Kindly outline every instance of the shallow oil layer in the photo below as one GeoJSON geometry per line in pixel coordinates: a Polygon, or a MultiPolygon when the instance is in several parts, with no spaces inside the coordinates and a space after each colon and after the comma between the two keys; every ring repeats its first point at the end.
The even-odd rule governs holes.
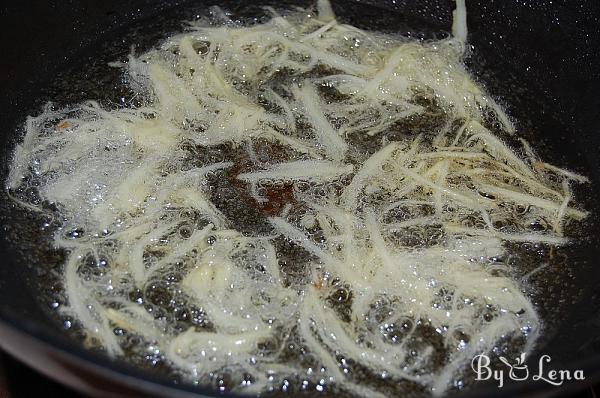
{"type": "MultiPolygon", "coordinates": [[[[182,17],[189,17],[200,11],[188,10],[179,10],[170,15],[164,15],[162,21],[154,21],[150,26],[136,27],[120,36],[115,43],[106,44],[94,49],[95,56],[86,64],[74,67],[56,79],[57,84],[46,92],[45,96],[61,105],[78,102],[90,98],[99,99],[104,105],[117,107],[121,104],[130,104],[136,101],[123,83],[120,70],[106,66],[108,62],[118,58],[123,59],[129,51],[129,46],[134,43],[140,51],[168,33],[179,29],[182,17]],[[115,47],[123,48],[121,55],[115,54],[115,47]]],[[[547,332],[552,332],[552,320],[575,301],[578,295],[576,275],[576,246],[559,250],[542,247],[530,247],[519,245],[513,249],[514,257],[506,261],[519,261],[517,278],[526,278],[531,288],[531,294],[546,324],[547,332]],[[531,275],[542,263],[548,263],[546,267],[531,275]],[[569,291],[568,299],[562,293],[565,289],[569,291]]],[[[38,241],[49,242],[50,232],[60,225],[60,220],[48,219],[41,220],[31,216],[15,221],[21,225],[16,229],[20,241],[36,243],[27,248],[29,261],[48,265],[43,268],[36,267],[41,283],[37,287],[42,293],[42,304],[51,308],[58,308],[64,300],[61,296],[58,276],[63,257],[46,245],[39,245],[38,241]]],[[[142,300],[169,314],[184,325],[203,323],[202,314],[196,309],[186,307],[180,298],[174,297],[167,287],[156,284],[154,288],[131,297],[132,300],[142,300]]],[[[161,358],[147,355],[140,365],[166,372],[170,372],[161,366],[161,358]]],[[[363,20],[361,24],[387,31],[394,21],[379,20],[378,24],[370,25],[363,20]]],[[[256,9],[238,10],[240,15],[256,15],[256,9]]],[[[71,322],[67,319],[59,319],[66,329],[70,329],[71,322]]],[[[500,351],[510,352],[512,347],[499,347],[500,351]]],[[[535,126],[531,126],[531,136],[536,137],[535,126]]],[[[484,81],[494,76],[481,76],[484,81]]],[[[533,140],[538,143],[543,147],[543,141],[533,140]]],[[[511,103],[511,99],[506,97],[505,102],[511,103]]],[[[476,70],[478,66],[474,64],[472,68],[476,70]]],[[[137,342],[132,339],[132,346],[137,342]]],[[[34,110],[28,113],[38,113],[34,110]]],[[[572,235],[579,231],[572,231],[572,235]]]]}

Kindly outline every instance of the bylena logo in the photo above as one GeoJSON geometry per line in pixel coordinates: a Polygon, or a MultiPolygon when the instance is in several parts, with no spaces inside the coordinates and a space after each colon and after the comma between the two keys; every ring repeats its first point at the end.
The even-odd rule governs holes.
{"type": "Polygon", "coordinates": [[[482,353],[474,357],[472,361],[471,366],[476,376],[475,380],[480,381],[488,380],[492,379],[498,381],[498,388],[503,387],[506,380],[523,381],[530,379],[537,381],[542,381],[558,387],[567,381],[577,380],[575,381],[585,380],[583,370],[577,370],[573,371],[548,369],[548,365],[551,361],[550,355],[543,355],[539,358],[537,372],[531,372],[527,364],[525,364],[525,353],[522,353],[512,364],[509,360],[502,356],[498,358],[507,368],[496,369],[492,369],[490,365],[491,361],[487,355],[482,353]]]}

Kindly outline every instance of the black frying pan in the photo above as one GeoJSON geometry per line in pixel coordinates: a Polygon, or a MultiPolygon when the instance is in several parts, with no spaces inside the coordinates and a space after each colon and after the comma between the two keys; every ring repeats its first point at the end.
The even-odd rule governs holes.
{"type": "MultiPolygon", "coordinates": [[[[509,114],[518,120],[521,134],[538,145],[542,156],[560,166],[575,170],[590,177],[592,184],[580,190],[578,199],[592,214],[582,230],[574,231],[581,241],[566,251],[564,261],[536,278],[535,284],[540,292],[535,299],[547,324],[536,355],[530,358],[529,365],[536,370],[539,355],[550,354],[554,369],[584,370],[585,382],[567,382],[559,388],[540,382],[511,383],[499,390],[494,383],[480,383],[465,395],[548,396],[582,388],[600,379],[600,231],[600,133],[600,2],[580,0],[468,0],[469,41],[475,49],[468,63],[491,93],[508,107],[509,114]]],[[[124,58],[133,44],[140,51],[181,26],[180,22],[216,3],[235,11],[236,2],[214,0],[165,2],[148,0],[62,1],[8,1],[0,7],[0,132],[2,138],[0,168],[3,180],[7,170],[7,162],[27,113],[34,115],[47,100],[55,100],[62,104],[97,98],[107,104],[119,99],[118,73],[106,66],[107,62],[124,58]]],[[[186,396],[190,394],[218,395],[209,389],[174,384],[155,372],[131,368],[126,364],[86,350],[74,339],[66,334],[57,317],[47,309],[52,269],[61,257],[49,255],[37,219],[11,203],[3,192],[0,207],[3,237],[0,241],[0,344],[4,350],[55,379],[94,396],[186,396]],[[28,261],[32,251],[44,260],[28,261]]],[[[373,27],[428,38],[443,36],[450,26],[452,3],[448,0],[385,0],[343,1],[334,1],[334,8],[342,19],[364,28],[373,27]]],[[[307,4],[300,1],[288,0],[284,3],[307,4]]]]}

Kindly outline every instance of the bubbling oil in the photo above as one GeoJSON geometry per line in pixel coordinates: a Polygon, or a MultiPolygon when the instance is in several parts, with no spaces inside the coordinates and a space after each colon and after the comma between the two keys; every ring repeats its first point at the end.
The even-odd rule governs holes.
{"type": "Polygon", "coordinates": [[[512,262],[510,245],[565,245],[563,225],[586,214],[572,205],[569,184],[584,178],[549,168],[514,137],[514,127],[500,107],[473,81],[462,65],[464,43],[452,38],[430,43],[361,30],[332,20],[323,1],[316,12],[271,12],[271,19],[246,27],[230,21],[227,13],[213,8],[213,19],[194,22],[187,32],[172,36],[144,54],[129,56],[125,79],[138,97],[136,106],[108,110],[93,101],[64,109],[46,108],[43,114],[29,121],[26,138],[15,154],[9,181],[11,194],[23,205],[55,214],[62,219],[51,240],[66,253],[60,281],[64,315],[81,330],[88,345],[134,362],[164,368],[173,378],[226,391],[347,395],[438,394],[467,385],[463,372],[475,352],[495,350],[510,354],[531,350],[541,327],[536,311],[513,274],[525,264],[512,262]]]}

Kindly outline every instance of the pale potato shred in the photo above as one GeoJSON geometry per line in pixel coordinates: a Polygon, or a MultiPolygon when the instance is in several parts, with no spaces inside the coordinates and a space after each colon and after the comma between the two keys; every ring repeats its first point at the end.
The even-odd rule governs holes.
{"type": "Polygon", "coordinates": [[[567,222],[584,218],[586,213],[572,205],[571,184],[586,178],[541,161],[526,142],[519,139],[510,118],[465,69],[466,12],[464,2],[457,0],[452,36],[438,41],[424,41],[364,30],[337,21],[328,0],[320,0],[314,10],[270,10],[271,20],[247,26],[227,20],[227,15],[215,8],[216,18],[190,22],[183,33],[170,37],[143,55],[132,54],[122,67],[142,106],[106,109],[92,101],[62,109],[48,105],[40,116],[28,118],[25,137],[14,154],[8,184],[13,197],[29,209],[40,211],[40,202],[53,203],[64,222],[54,236],[54,246],[67,251],[63,284],[68,302],[61,311],[84,329],[88,342],[114,356],[124,356],[125,335],[140,336],[140,345],[158,355],[185,380],[253,394],[283,390],[345,391],[362,397],[395,394],[389,385],[412,386],[423,393],[439,394],[458,386],[473,356],[510,340],[523,352],[532,350],[542,324],[521,284],[509,276],[505,242],[563,245],[569,241],[562,233],[567,222]],[[130,297],[133,291],[142,291],[170,276],[172,288],[201,310],[206,322],[181,329],[130,297]],[[261,209],[267,228],[248,233],[237,218],[225,215],[219,193],[211,181],[229,179],[255,208],[261,209]],[[296,251],[295,268],[282,260],[281,240],[296,251]],[[444,122],[429,128],[412,128],[430,117],[444,122]],[[103,266],[102,273],[82,272],[90,261],[103,266]],[[202,162],[192,157],[201,152],[222,154],[202,162]],[[37,202],[18,193],[35,186],[37,202]],[[243,168],[228,152],[245,154],[243,168]],[[423,331],[432,331],[434,338],[423,338],[423,331]]]}

